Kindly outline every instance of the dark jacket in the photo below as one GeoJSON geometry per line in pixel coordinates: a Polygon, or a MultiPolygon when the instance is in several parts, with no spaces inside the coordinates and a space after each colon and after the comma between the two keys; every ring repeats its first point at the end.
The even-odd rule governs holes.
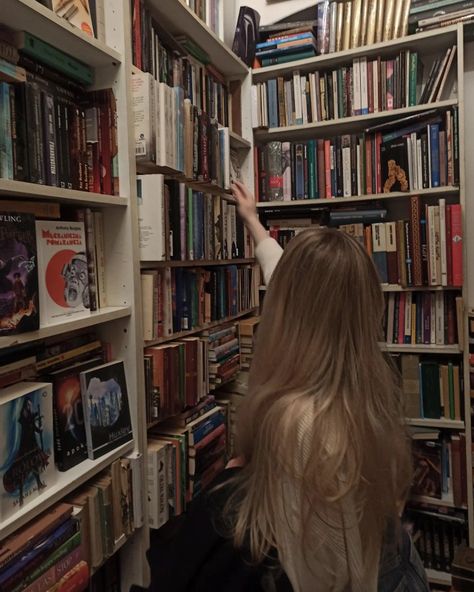
{"type": "MultiPolygon", "coordinates": [[[[148,592],[293,592],[290,582],[282,570],[277,568],[276,557],[259,566],[250,565],[248,550],[236,550],[229,539],[223,536],[218,520],[229,491],[225,486],[199,498],[188,513],[158,531],[153,531],[148,558],[150,565],[152,582],[148,592]]],[[[403,530],[403,539],[401,547],[391,541],[383,547],[378,592],[430,592],[423,567],[409,536],[403,530]]],[[[240,469],[236,468],[224,471],[216,481],[216,485],[225,481],[240,469]]]]}

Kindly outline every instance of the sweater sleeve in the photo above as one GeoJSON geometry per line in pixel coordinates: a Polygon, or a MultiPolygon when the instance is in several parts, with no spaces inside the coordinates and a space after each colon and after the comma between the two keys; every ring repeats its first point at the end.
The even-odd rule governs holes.
{"type": "Polygon", "coordinates": [[[265,284],[268,284],[277,265],[282,255],[283,250],[277,242],[273,238],[269,237],[259,243],[256,248],[255,253],[263,272],[265,284]]]}

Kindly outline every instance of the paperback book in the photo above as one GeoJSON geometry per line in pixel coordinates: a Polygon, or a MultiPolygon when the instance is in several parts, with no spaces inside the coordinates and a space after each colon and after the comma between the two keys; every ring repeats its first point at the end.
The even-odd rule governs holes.
{"type": "Polygon", "coordinates": [[[0,432],[1,436],[0,455],[0,519],[5,520],[25,505],[33,501],[55,483],[57,475],[54,462],[53,424],[52,409],[52,386],[47,383],[29,383],[23,382],[2,390],[0,398],[0,432]]]}
{"type": "Polygon", "coordinates": [[[35,225],[35,218],[29,214],[8,212],[0,214],[0,336],[36,330],[39,326],[38,287],[38,276],[36,250],[35,225]]]}
{"type": "Polygon", "coordinates": [[[43,326],[63,321],[70,317],[87,316],[90,312],[89,282],[88,275],[88,263],[86,253],[86,241],[84,223],[80,222],[54,221],[37,221],[36,226],[39,272],[39,284],[42,297],[40,301],[41,321],[43,326]]]}
{"type": "Polygon", "coordinates": [[[124,365],[122,361],[116,361],[87,370],[80,373],[81,388],[83,405],[85,411],[84,415],[88,454],[89,458],[94,460],[123,444],[133,440],[133,436],[124,365]]]}

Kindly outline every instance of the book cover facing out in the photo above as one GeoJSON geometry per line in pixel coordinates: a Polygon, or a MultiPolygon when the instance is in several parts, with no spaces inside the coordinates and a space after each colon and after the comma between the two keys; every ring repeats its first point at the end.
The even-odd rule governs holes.
{"type": "Polygon", "coordinates": [[[39,329],[38,281],[35,229],[35,221],[32,215],[20,213],[6,213],[0,212],[0,336],[31,331],[39,329]]]}
{"type": "Polygon", "coordinates": [[[80,377],[88,453],[89,458],[95,459],[125,443],[131,441],[133,437],[124,365],[122,361],[116,361],[81,372],[80,377]]]}
{"type": "Polygon", "coordinates": [[[408,191],[410,186],[407,149],[406,139],[402,138],[391,142],[381,144],[381,166],[382,188],[384,193],[396,191],[408,191]]]}
{"type": "Polygon", "coordinates": [[[51,383],[19,383],[2,390],[0,402],[0,518],[4,520],[43,493],[47,496],[48,488],[55,483],[57,474],[54,461],[52,394],[51,383]]]}
{"type": "Polygon", "coordinates": [[[85,231],[83,222],[54,221],[41,220],[36,222],[36,233],[38,254],[41,322],[42,326],[63,321],[68,317],[87,316],[90,312],[90,300],[85,231]]]}

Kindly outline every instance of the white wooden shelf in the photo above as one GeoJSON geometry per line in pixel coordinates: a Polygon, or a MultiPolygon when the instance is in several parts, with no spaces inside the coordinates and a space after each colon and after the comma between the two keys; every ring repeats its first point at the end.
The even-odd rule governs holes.
{"type": "Polygon", "coordinates": [[[382,291],[390,293],[391,292],[404,292],[427,291],[431,292],[442,291],[449,291],[462,290],[462,287],[456,286],[418,286],[404,287],[400,285],[392,284],[382,284],[382,291]]]}
{"type": "Polygon", "coordinates": [[[147,4],[155,15],[159,17],[160,23],[170,34],[185,34],[205,51],[209,56],[213,65],[225,76],[231,78],[247,76],[249,69],[232,51],[186,4],[183,0],[148,0],[147,4]]]}
{"type": "Polygon", "coordinates": [[[43,327],[36,331],[28,332],[10,336],[0,337],[0,349],[11,347],[18,345],[29,343],[74,331],[120,319],[126,318],[130,316],[132,310],[130,306],[124,306],[122,307],[106,307],[91,313],[90,315],[43,327]]]}
{"type": "Polygon", "coordinates": [[[383,351],[394,353],[416,353],[439,354],[458,354],[462,353],[458,345],[442,345],[420,344],[413,345],[411,344],[392,344],[380,343],[380,346],[383,351]]]}
{"type": "Polygon", "coordinates": [[[450,573],[438,571],[433,569],[426,569],[426,573],[428,580],[431,584],[442,585],[452,585],[452,577],[450,573]]]}
{"type": "Polygon", "coordinates": [[[14,531],[22,526],[59,501],[68,494],[83,484],[109,465],[115,460],[133,449],[133,442],[129,442],[119,447],[96,460],[86,460],[65,472],[58,472],[57,480],[55,484],[45,489],[43,493],[34,498],[31,502],[27,503],[13,515],[0,523],[0,540],[9,535],[14,531]]]}
{"type": "Polygon", "coordinates": [[[17,198],[39,199],[50,200],[57,202],[101,207],[110,206],[117,206],[124,207],[128,205],[128,198],[69,189],[64,189],[56,187],[12,180],[0,178],[0,196],[4,197],[13,196],[17,198]]]}
{"type": "Polygon", "coordinates": [[[408,116],[433,109],[443,109],[458,105],[458,99],[448,99],[406,108],[395,109],[388,111],[383,111],[376,113],[372,113],[312,123],[272,128],[258,128],[254,130],[254,134],[256,141],[263,143],[275,140],[286,140],[284,141],[310,139],[317,137],[329,136],[340,133],[341,127],[347,135],[354,130],[359,129],[377,124],[381,122],[408,116]]]}
{"type": "Polygon", "coordinates": [[[36,0],[1,0],[1,22],[15,30],[25,30],[61,50],[75,57],[90,66],[99,67],[121,63],[121,54],[95,38],[89,36],[76,27],[72,26],[67,20],[59,17],[50,9],[44,6],[36,0]]]}
{"type": "Polygon", "coordinates": [[[423,189],[415,191],[382,193],[347,197],[312,199],[308,199],[285,201],[280,200],[276,201],[263,201],[256,204],[257,208],[264,209],[300,206],[323,205],[327,207],[331,207],[348,204],[355,204],[360,202],[384,200],[390,200],[407,199],[413,196],[430,197],[457,195],[459,192],[459,187],[438,187],[436,188],[423,189]]]}
{"type": "Polygon", "coordinates": [[[412,426],[435,428],[441,428],[457,430],[461,430],[465,428],[465,424],[463,421],[446,419],[417,418],[406,418],[405,421],[407,425],[412,426]]]}
{"type": "Polygon", "coordinates": [[[458,506],[455,506],[452,494],[447,494],[449,495],[444,495],[441,499],[428,496],[420,495],[411,495],[408,500],[409,501],[431,505],[441,507],[455,508],[458,506]]]}
{"type": "Polygon", "coordinates": [[[439,28],[432,31],[423,32],[393,40],[376,43],[370,45],[313,57],[288,63],[258,68],[252,70],[253,83],[258,82],[277,76],[283,76],[292,72],[296,69],[303,73],[317,70],[319,68],[333,68],[346,63],[360,56],[368,57],[394,55],[401,50],[406,49],[413,51],[421,51],[425,53],[439,53],[449,45],[456,42],[457,24],[449,27],[439,28]]]}
{"type": "Polygon", "coordinates": [[[230,147],[235,149],[250,150],[252,146],[251,142],[231,130],[229,130],[230,147]]]}

